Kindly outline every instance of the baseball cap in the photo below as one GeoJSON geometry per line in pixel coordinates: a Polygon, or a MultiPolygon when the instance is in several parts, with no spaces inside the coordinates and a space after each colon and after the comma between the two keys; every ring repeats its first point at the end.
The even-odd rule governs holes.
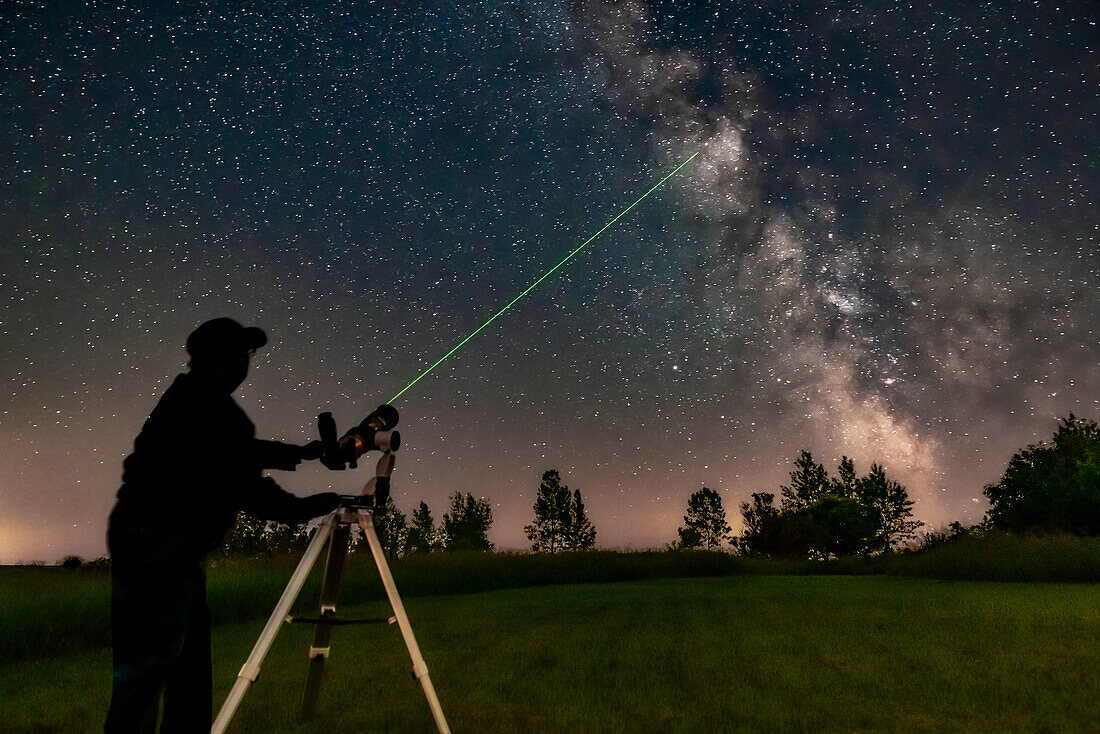
{"type": "Polygon", "coordinates": [[[237,352],[257,349],[267,344],[267,337],[263,330],[256,327],[245,327],[231,318],[221,317],[203,323],[188,336],[186,343],[186,350],[193,357],[209,357],[230,356],[237,352]]]}

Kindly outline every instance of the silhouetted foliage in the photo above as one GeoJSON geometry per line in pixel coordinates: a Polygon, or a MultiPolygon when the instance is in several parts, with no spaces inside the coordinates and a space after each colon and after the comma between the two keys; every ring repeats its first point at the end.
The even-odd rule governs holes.
{"type": "Polygon", "coordinates": [[[704,487],[689,496],[687,513],[684,517],[684,526],[678,530],[679,542],[677,547],[685,549],[700,548],[711,550],[719,547],[727,539],[731,529],[727,522],[721,497],[714,490],[704,487]]]}
{"type": "Polygon", "coordinates": [[[853,498],[824,493],[808,504],[799,508],[778,509],[773,505],[774,497],[771,493],[753,493],[751,503],[740,504],[745,530],[733,543],[743,555],[796,558],[824,558],[859,553],[865,550],[871,531],[869,513],[853,498]]]}
{"type": "Polygon", "coordinates": [[[796,460],[789,485],[782,487],[782,506],[778,510],[774,505],[774,495],[770,493],[754,493],[750,502],[740,504],[744,527],[743,534],[733,542],[742,554],[778,557],[828,558],[891,550],[912,536],[921,523],[911,520],[912,504],[903,486],[889,479],[880,465],[874,463],[867,477],[858,478],[853,461],[847,457],[842,457],[836,478],[831,478],[822,465],[814,461],[810,452],[802,451],[796,460]]]}
{"type": "Polygon", "coordinates": [[[560,473],[556,470],[550,469],[543,474],[534,505],[534,521],[524,528],[527,537],[532,543],[532,550],[538,552],[547,552],[552,553],[564,550],[569,522],[569,509],[571,497],[568,487],[562,483],[560,473]]]}
{"type": "Polygon", "coordinates": [[[493,520],[491,508],[487,501],[476,499],[469,492],[463,497],[462,493],[456,492],[450,499],[450,511],[444,514],[441,532],[446,550],[463,550],[492,551],[493,545],[488,539],[487,534],[493,520]]]}
{"type": "Polygon", "coordinates": [[[690,527],[682,527],[677,530],[678,536],[677,540],[669,545],[669,550],[695,550],[700,548],[702,544],[702,537],[697,529],[690,527]]]}
{"type": "Polygon", "coordinates": [[[931,531],[924,534],[914,550],[921,551],[928,550],[955,542],[961,539],[980,535],[984,530],[983,525],[965,526],[960,521],[952,521],[948,526],[938,531],[931,531]]]}
{"type": "Polygon", "coordinates": [[[561,483],[560,473],[556,470],[547,470],[543,475],[533,508],[535,513],[533,522],[524,528],[526,535],[532,542],[532,551],[553,553],[564,550],[588,550],[594,548],[596,533],[595,528],[587,517],[580,491],[576,490],[571,494],[568,487],[561,483]]]}
{"type": "Polygon", "coordinates": [[[409,553],[418,553],[429,552],[439,547],[439,539],[430,510],[426,503],[421,501],[412,518],[412,524],[408,531],[405,550],[409,553]]]}
{"type": "Polygon", "coordinates": [[[834,479],[830,479],[830,493],[839,497],[856,497],[858,490],[858,481],[853,460],[846,456],[843,456],[838,467],[838,477],[834,479]]]}
{"type": "Polygon", "coordinates": [[[79,569],[85,565],[84,561],[80,556],[74,555],[68,555],[63,558],[60,564],[61,568],[68,570],[74,570],[79,569]]]}
{"type": "Polygon", "coordinates": [[[392,496],[387,496],[384,514],[375,514],[373,518],[374,526],[384,553],[392,557],[397,557],[403,553],[406,547],[409,531],[405,515],[399,511],[394,502],[392,496]]]}
{"type": "Polygon", "coordinates": [[[985,487],[983,492],[992,504],[986,517],[993,528],[1015,532],[1031,531],[1054,532],[1061,531],[1090,536],[1100,535],[1100,429],[1094,421],[1078,419],[1071,413],[1068,418],[1062,418],[1050,444],[1029,445],[1012,456],[1000,482],[985,487]]]}
{"type": "Polygon", "coordinates": [[[869,550],[889,552],[897,549],[914,537],[916,531],[923,523],[911,520],[913,502],[909,498],[907,492],[903,486],[887,477],[884,468],[875,463],[866,477],[861,478],[855,482],[855,497],[869,512],[874,525],[869,550]]]}
{"type": "Polygon", "coordinates": [[[877,528],[873,510],[854,498],[823,495],[799,512],[808,515],[812,541],[810,550],[813,555],[821,559],[861,554],[872,548],[877,528]]]}
{"type": "Polygon", "coordinates": [[[827,472],[823,466],[814,461],[810,452],[803,450],[795,462],[795,470],[790,473],[790,484],[781,487],[782,509],[785,512],[798,510],[807,507],[820,497],[830,492],[833,487],[827,472]]]}
{"type": "Polygon", "coordinates": [[[595,545],[596,531],[593,525],[588,519],[579,488],[574,491],[572,501],[569,506],[568,521],[566,530],[565,545],[566,550],[579,551],[593,549],[595,545]]]}
{"type": "Polygon", "coordinates": [[[251,557],[303,552],[308,543],[310,532],[306,527],[293,527],[258,518],[242,512],[238,516],[236,523],[227,535],[220,554],[224,557],[251,557]]]}
{"type": "Polygon", "coordinates": [[[263,536],[267,523],[263,520],[242,512],[238,514],[235,524],[226,536],[222,549],[222,554],[226,556],[240,556],[251,557],[267,551],[263,536]]]}
{"type": "Polygon", "coordinates": [[[733,542],[742,554],[775,556],[782,555],[779,550],[779,511],[774,505],[775,494],[765,492],[751,493],[751,502],[741,503],[739,508],[742,515],[744,528],[743,534],[733,542]]]}

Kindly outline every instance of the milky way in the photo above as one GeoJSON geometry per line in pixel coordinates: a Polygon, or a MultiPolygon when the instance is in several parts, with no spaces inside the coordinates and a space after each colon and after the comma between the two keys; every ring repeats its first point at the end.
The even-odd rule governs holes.
{"type": "MultiPolygon", "coordinates": [[[[185,364],[184,339],[199,322],[223,314],[266,329],[271,339],[237,398],[266,437],[307,441],[322,409],[348,425],[391,396],[691,153],[692,164],[400,399],[404,444],[395,473],[396,503],[407,512],[424,499],[439,517],[456,489],[490,498],[497,516],[491,537],[503,548],[520,548],[541,472],[554,467],[583,495],[603,547],[657,547],[672,541],[689,493],[705,485],[719,491],[736,528],[736,506],[756,490],[776,491],[802,447],[832,467],[846,454],[864,471],[876,460],[911,490],[917,517],[932,527],[982,516],[981,486],[995,479],[1016,448],[1049,437],[1062,414],[1100,418],[1098,148],[1098,15],[1089,3],[936,6],[812,2],[731,4],[585,2],[381,7],[329,2],[277,12],[260,5],[184,7],[68,6],[63,13],[31,3],[9,3],[0,17],[0,129],[1,345],[0,562],[99,555],[124,456],[156,399],[185,364]]],[[[291,491],[355,491],[366,478],[311,467],[276,477],[291,491]]]]}

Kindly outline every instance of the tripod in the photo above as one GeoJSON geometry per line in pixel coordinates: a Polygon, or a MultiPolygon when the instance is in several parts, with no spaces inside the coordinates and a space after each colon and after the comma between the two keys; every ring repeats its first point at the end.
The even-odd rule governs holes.
{"type": "Polygon", "coordinates": [[[302,711],[304,717],[312,716],[318,698],[333,625],[380,622],[398,623],[412,662],[414,677],[420,681],[440,734],[451,734],[390,571],[373,523],[373,508],[352,503],[340,508],[326,517],[317,528],[304,554],[246,662],[243,666],[212,727],[212,734],[223,734],[249,686],[258,676],[261,664],[283,622],[309,622],[317,624],[309,655],[310,663],[302,711]],[[373,620],[337,620],[334,615],[341,575],[349,544],[352,523],[357,523],[367,539],[394,614],[392,618],[373,620]],[[288,613],[327,540],[328,550],[320,598],[320,617],[312,619],[293,619],[288,613]]]}

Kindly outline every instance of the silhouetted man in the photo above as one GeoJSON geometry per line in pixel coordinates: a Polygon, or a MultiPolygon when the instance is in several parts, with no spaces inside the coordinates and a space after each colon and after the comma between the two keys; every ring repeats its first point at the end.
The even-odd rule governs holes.
{"type": "Polygon", "coordinates": [[[260,473],[266,468],[292,469],[303,459],[319,458],[320,442],[297,446],[256,439],[254,426],[230,395],[246,378],[251,354],[266,343],[266,334],[256,327],[246,328],[229,318],[218,318],[203,324],[186,339],[190,371],[178,376],[160,400],[135,440],[134,451],[124,461],[123,482],[109,523],[108,542],[112,564],[113,692],[105,728],[107,732],[154,732],[162,692],[164,696],[162,732],[207,732],[211,723],[210,617],[205,598],[204,558],[222,543],[240,511],[287,524],[298,524],[336,509],[340,498],[332,492],[299,499],[260,473]]]}

